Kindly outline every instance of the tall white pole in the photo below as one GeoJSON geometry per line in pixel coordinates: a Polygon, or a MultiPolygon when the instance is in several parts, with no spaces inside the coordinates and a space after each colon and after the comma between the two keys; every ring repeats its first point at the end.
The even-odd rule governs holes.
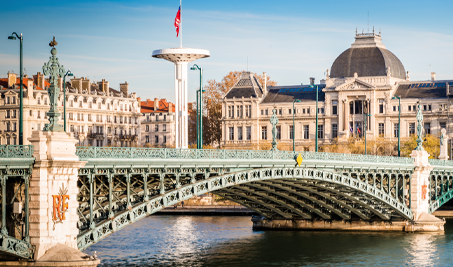
{"type": "Polygon", "coordinates": [[[177,75],[178,71],[178,66],[179,65],[175,64],[175,148],[179,148],[179,120],[179,104],[178,91],[179,83],[177,75]]]}
{"type": "Polygon", "coordinates": [[[180,0],[180,21],[179,30],[180,32],[179,31],[180,35],[180,46],[182,49],[182,0],[180,0]]]}

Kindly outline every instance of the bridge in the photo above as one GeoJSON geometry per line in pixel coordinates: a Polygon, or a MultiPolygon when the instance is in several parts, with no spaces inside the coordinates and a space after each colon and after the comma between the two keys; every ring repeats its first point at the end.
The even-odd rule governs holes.
{"type": "Polygon", "coordinates": [[[194,196],[210,192],[250,208],[260,215],[260,221],[325,222],[359,222],[400,224],[411,231],[436,230],[443,230],[443,222],[430,222],[429,227],[413,228],[423,213],[430,214],[453,197],[453,162],[444,160],[429,160],[426,151],[414,151],[411,158],[329,153],[280,151],[175,149],[108,147],[75,147],[75,140],[68,134],[60,132],[35,132],[31,139],[32,146],[0,146],[0,168],[2,220],[0,256],[4,259],[39,259],[56,243],[83,250],[98,242],[107,236],[153,213],[194,196]]]}

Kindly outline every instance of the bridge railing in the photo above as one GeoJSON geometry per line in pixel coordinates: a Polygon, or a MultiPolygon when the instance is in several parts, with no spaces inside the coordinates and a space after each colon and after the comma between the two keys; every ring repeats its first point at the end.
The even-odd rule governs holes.
{"type": "Polygon", "coordinates": [[[32,157],[34,152],[33,145],[0,145],[0,158],[30,158],[32,157]]]}
{"type": "Polygon", "coordinates": [[[429,163],[433,166],[449,166],[453,167],[453,161],[449,160],[433,159],[428,159],[429,163]]]}
{"type": "Polygon", "coordinates": [[[125,147],[86,147],[78,146],[76,154],[82,159],[105,158],[132,159],[148,158],[163,159],[216,159],[225,160],[232,159],[236,160],[245,159],[269,159],[292,160],[300,153],[304,160],[318,160],[367,162],[380,163],[413,164],[413,158],[382,156],[351,154],[300,151],[302,152],[261,150],[233,150],[211,149],[185,149],[163,148],[147,148],[125,147]]]}

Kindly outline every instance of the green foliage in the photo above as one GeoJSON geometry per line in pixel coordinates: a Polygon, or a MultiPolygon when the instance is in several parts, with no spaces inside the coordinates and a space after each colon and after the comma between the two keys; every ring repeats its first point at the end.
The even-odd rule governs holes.
{"type": "MultiPolygon", "coordinates": [[[[430,154],[429,158],[434,159],[438,158],[440,151],[440,143],[439,138],[430,134],[426,134],[422,145],[425,150],[430,154]]],[[[410,138],[406,139],[406,141],[402,143],[401,154],[402,156],[406,157],[410,157],[411,152],[417,147],[417,141],[416,143],[417,136],[413,134],[410,138]]]]}

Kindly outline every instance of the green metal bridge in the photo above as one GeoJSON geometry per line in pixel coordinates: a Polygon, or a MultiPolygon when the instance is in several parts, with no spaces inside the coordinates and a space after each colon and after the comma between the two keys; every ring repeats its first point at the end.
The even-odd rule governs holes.
{"type": "MultiPolygon", "coordinates": [[[[78,147],[76,153],[81,161],[86,161],[86,165],[78,172],[78,210],[79,222],[78,249],[83,250],[101,240],[110,234],[164,208],[198,195],[210,192],[250,208],[267,219],[276,219],[394,221],[412,220],[411,199],[411,178],[415,169],[413,158],[391,157],[328,153],[273,151],[130,148],[95,147],[78,147]],[[299,153],[303,160],[300,165],[295,161],[299,153]]],[[[33,248],[29,240],[29,183],[34,181],[31,177],[34,162],[32,146],[0,146],[0,168],[2,220],[0,255],[12,256],[18,258],[32,258],[33,248]],[[23,212],[19,214],[13,213],[13,202],[24,202],[23,212]]],[[[433,212],[453,197],[453,161],[429,160],[433,168],[430,175],[430,184],[428,189],[430,205],[429,211],[433,212]]]]}

